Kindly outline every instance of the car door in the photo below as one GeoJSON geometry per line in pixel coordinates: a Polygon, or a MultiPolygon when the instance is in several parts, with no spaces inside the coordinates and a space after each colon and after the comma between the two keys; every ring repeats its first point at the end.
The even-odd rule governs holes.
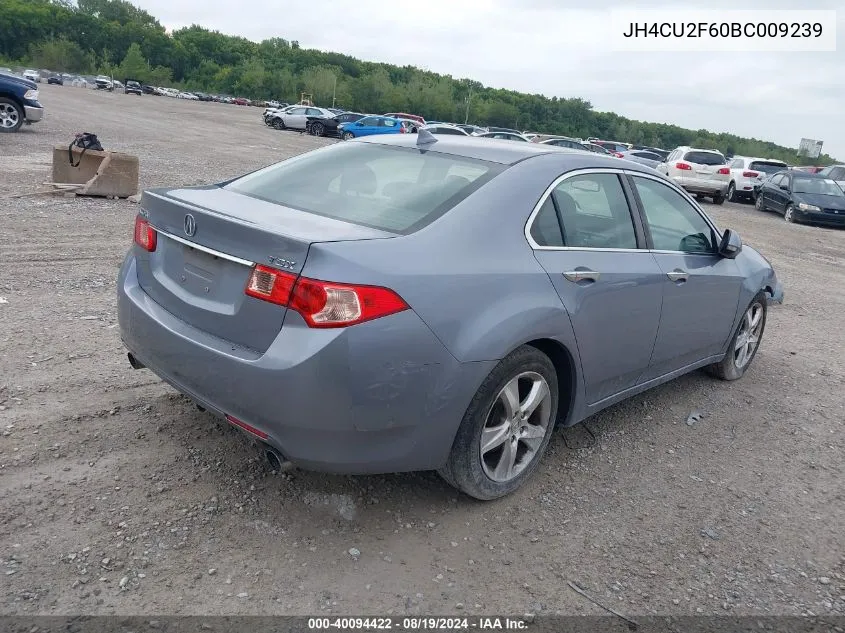
{"type": "Polygon", "coordinates": [[[790,199],[790,178],[788,174],[784,173],[780,177],[774,187],[772,187],[770,192],[771,198],[770,208],[781,213],[785,213],[785,209],[790,199]]]}
{"type": "Polygon", "coordinates": [[[367,136],[378,132],[378,127],[379,117],[366,117],[352,124],[347,126],[352,128],[351,130],[356,137],[363,136],[367,136]]]}
{"type": "Polygon", "coordinates": [[[706,217],[688,197],[660,178],[634,173],[629,175],[641,209],[649,247],[663,274],[663,297],[659,331],[644,380],[651,380],[721,353],[730,336],[737,310],[743,276],[735,260],[722,257],[718,254],[718,241],[721,237],[706,217]]]}
{"type": "Polygon", "coordinates": [[[284,121],[286,126],[295,129],[304,129],[307,121],[307,108],[303,107],[299,107],[297,108],[293,108],[286,112],[283,116],[284,121]]]}
{"type": "Polygon", "coordinates": [[[773,209],[776,203],[775,194],[783,178],[783,174],[775,174],[761,184],[760,192],[759,194],[763,204],[766,208],[773,209]]]}
{"type": "Polygon", "coordinates": [[[595,404],[637,384],[648,365],[657,334],[665,276],[645,246],[644,236],[629,204],[631,193],[622,179],[622,170],[584,170],[561,176],[550,188],[533,213],[527,234],[537,259],[548,274],[570,317],[576,336],[588,404],[595,404]]]}

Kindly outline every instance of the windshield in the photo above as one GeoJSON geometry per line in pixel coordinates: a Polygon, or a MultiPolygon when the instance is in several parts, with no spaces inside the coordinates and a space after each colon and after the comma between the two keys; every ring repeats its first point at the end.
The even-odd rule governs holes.
{"type": "Polygon", "coordinates": [[[399,234],[411,233],[442,215],[500,172],[505,167],[495,163],[413,149],[352,142],[338,145],[299,156],[240,178],[225,186],[229,190],[308,212],[399,234]]]}
{"type": "Polygon", "coordinates": [[[795,177],[793,181],[793,193],[813,194],[842,197],[845,195],[840,187],[832,180],[817,178],[807,178],[795,177]]]}
{"type": "Polygon", "coordinates": [[[787,168],[786,164],[777,162],[759,161],[754,161],[749,164],[749,169],[771,175],[787,168]]]}

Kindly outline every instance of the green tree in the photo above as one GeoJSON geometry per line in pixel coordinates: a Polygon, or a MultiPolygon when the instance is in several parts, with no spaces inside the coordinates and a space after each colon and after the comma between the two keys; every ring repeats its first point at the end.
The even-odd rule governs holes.
{"type": "Polygon", "coordinates": [[[63,38],[50,40],[37,44],[33,44],[30,48],[30,58],[34,66],[61,71],[80,73],[92,72],[96,64],[93,53],[84,50],[75,43],[63,38]]]}
{"type": "Polygon", "coordinates": [[[144,81],[148,81],[149,69],[149,65],[142,53],[139,43],[132,43],[119,67],[118,73],[121,78],[129,78],[144,81]]]}

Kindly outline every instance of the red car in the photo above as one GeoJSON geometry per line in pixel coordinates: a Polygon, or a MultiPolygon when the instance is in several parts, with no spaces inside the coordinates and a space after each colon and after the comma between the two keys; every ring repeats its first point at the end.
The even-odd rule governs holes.
{"type": "Polygon", "coordinates": [[[244,98],[236,98],[231,102],[237,105],[247,106],[250,103],[248,99],[244,98]]]}
{"type": "Polygon", "coordinates": [[[426,123],[425,119],[421,116],[405,113],[387,113],[383,116],[400,119],[407,119],[412,120],[417,122],[421,125],[425,125],[426,123]]]}
{"type": "Polygon", "coordinates": [[[815,166],[797,166],[792,169],[802,171],[810,173],[817,173],[823,169],[823,167],[815,166]]]}

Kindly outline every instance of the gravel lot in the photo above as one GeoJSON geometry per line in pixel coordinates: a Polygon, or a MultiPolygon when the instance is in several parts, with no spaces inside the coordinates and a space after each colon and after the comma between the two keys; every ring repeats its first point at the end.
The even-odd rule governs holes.
{"type": "Polygon", "coordinates": [[[131,371],[117,332],[114,279],[129,242],[137,206],[127,201],[39,196],[8,198],[48,181],[52,145],[69,143],[74,132],[94,131],[107,148],[139,154],[144,187],[215,182],[331,141],[265,128],[260,109],[44,85],[41,89],[47,118],[17,134],[0,136],[0,458],[0,548],[3,614],[303,614],[528,613],[603,614],[600,609],[566,586],[571,579],[623,614],[845,614],[845,492],[842,461],[845,424],[845,231],[787,225],[778,215],[757,213],[750,205],[707,206],[719,224],[732,227],[770,258],[786,288],[786,304],[772,309],[762,347],[746,377],[728,385],[697,372],[612,408],[588,421],[597,443],[580,427],[556,435],[537,475],[517,495],[486,505],[458,496],[433,473],[348,478],[302,472],[274,475],[243,435],[199,411],[147,371],[131,371]],[[694,409],[704,416],[690,426],[685,420],[694,409]]]}

